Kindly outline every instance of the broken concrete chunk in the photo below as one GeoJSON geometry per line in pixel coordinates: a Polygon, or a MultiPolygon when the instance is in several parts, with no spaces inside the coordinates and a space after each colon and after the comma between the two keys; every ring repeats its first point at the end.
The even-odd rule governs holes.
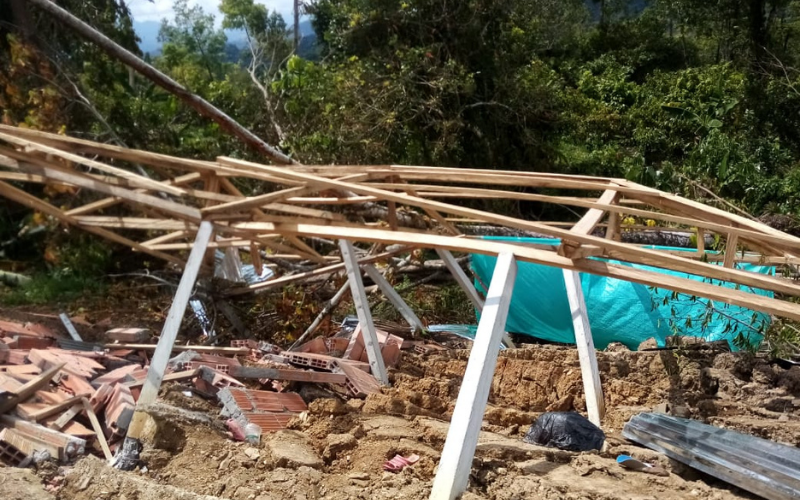
{"type": "Polygon", "coordinates": [[[328,443],[323,453],[323,458],[327,461],[331,461],[344,451],[351,450],[357,446],[357,439],[351,434],[331,434],[326,437],[328,443]]]}
{"type": "Polygon", "coordinates": [[[308,441],[305,435],[296,431],[286,430],[282,430],[274,433],[272,437],[266,444],[267,449],[269,450],[277,467],[297,468],[304,466],[316,469],[322,468],[323,464],[322,460],[308,441]]]}

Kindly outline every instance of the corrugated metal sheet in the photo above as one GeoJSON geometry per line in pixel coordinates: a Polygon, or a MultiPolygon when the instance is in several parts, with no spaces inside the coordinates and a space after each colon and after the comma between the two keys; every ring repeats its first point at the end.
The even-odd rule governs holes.
{"type": "Polygon", "coordinates": [[[657,413],[643,413],[632,418],[623,428],[623,437],[660,452],[676,460],[715,477],[770,500],[800,499],[800,449],[690,420],[657,413]]]}
{"type": "Polygon", "coordinates": [[[63,349],[69,350],[84,351],[88,352],[97,351],[102,352],[104,348],[103,344],[85,342],[83,341],[78,341],[70,339],[59,338],[57,341],[58,345],[63,349]]]}

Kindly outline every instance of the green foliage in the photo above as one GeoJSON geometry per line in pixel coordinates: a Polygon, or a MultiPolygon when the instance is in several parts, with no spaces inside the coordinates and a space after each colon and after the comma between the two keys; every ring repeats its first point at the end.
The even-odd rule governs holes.
{"type": "Polygon", "coordinates": [[[32,276],[31,281],[22,286],[0,290],[0,302],[6,306],[27,305],[35,305],[55,303],[65,303],[89,296],[102,294],[106,285],[95,276],[83,275],[69,269],[59,269],[45,273],[38,273],[32,276]]]}

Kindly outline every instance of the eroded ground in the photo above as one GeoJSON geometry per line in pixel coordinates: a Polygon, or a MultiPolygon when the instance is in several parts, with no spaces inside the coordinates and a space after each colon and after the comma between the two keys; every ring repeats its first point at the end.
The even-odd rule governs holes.
{"type": "MultiPolygon", "coordinates": [[[[608,412],[604,421],[609,443],[605,452],[576,454],[524,444],[521,439],[533,419],[544,410],[584,410],[578,359],[574,349],[536,346],[500,354],[488,409],[474,462],[470,488],[463,498],[503,500],[520,499],[719,499],[752,498],[749,494],[672,462],[649,450],[624,442],[619,431],[630,416],[664,403],[681,415],[796,446],[800,443],[800,426],[796,419],[800,402],[800,367],[789,370],[741,355],[693,351],[623,352],[598,353],[608,412]],[[670,477],[662,478],[621,469],[614,460],[620,452],[661,464],[673,472],[670,477]]],[[[468,354],[465,350],[423,357],[408,353],[392,375],[392,387],[364,400],[345,401],[323,398],[311,401],[308,412],[292,422],[290,430],[264,436],[258,448],[226,439],[215,405],[171,391],[165,398],[170,405],[155,411],[147,448],[142,455],[147,468],[127,474],[107,468],[101,460],[87,457],[68,470],[41,472],[51,484],[60,484],[59,473],[66,476],[57,498],[75,500],[117,499],[134,500],[221,498],[236,500],[307,499],[427,498],[468,354]],[[420,462],[398,474],[383,472],[381,462],[398,454],[420,454],[420,462]]],[[[32,482],[16,479],[27,489],[32,482]]]]}

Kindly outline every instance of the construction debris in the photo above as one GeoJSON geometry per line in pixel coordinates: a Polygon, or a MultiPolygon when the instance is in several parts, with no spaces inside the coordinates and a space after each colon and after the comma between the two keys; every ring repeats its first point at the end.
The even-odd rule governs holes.
{"type": "MultiPolygon", "coordinates": [[[[15,466],[29,462],[34,453],[45,452],[57,460],[67,461],[93,450],[111,461],[114,452],[122,443],[133,417],[139,394],[147,378],[149,369],[145,352],[155,348],[155,344],[139,344],[151,337],[149,330],[142,328],[114,328],[106,331],[106,338],[123,343],[99,346],[61,337],[40,326],[0,322],[1,355],[0,385],[0,462],[15,466]]],[[[221,403],[233,439],[245,440],[249,431],[253,435],[285,429],[290,421],[309,409],[297,392],[285,392],[290,386],[298,389],[303,384],[320,384],[343,397],[363,397],[380,392],[380,386],[370,372],[361,331],[357,326],[354,331],[342,330],[343,337],[315,338],[291,351],[283,351],[273,345],[248,339],[231,341],[231,347],[192,345],[174,347],[180,353],[169,361],[163,381],[184,384],[186,394],[195,393],[221,403]],[[244,383],[258,383],[267,390],[250,389],[244,383]]],[[[377,330],[381,350],[386,366],[393,366],[399,361],[401,348],[410,349],[419,347],[419,341],[407,345],[402,337],[377,330]]]]}

